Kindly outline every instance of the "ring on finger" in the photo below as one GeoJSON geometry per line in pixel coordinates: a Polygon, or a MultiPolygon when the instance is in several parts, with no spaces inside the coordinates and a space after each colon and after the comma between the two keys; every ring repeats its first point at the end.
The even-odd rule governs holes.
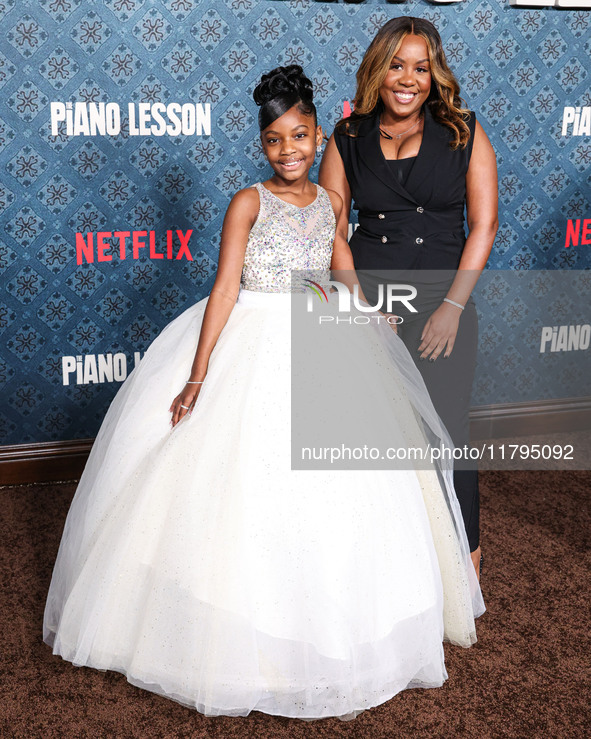
{"type": "Polygon", "coordinates": [[[187,410],[189,409],[189,406],[183,405],[181,403],[180,407],[187,410]]]}

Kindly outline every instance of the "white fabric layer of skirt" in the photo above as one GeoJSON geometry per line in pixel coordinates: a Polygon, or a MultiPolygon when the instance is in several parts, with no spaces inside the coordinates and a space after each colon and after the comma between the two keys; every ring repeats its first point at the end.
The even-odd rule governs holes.
{"type": "MultiPolygon", "coordinates": [[[[208,374],[193,412],[171,430],[169,406],[189,375],[207,299],[198,302],[165,328],[116,395],[104,420],[68,514],[46,605],[43,637],[56,653],[75,664],[124,672],[129,682],[210,714],[247,715],[251,710],[302,718],[351,715],[386,701],[404,688],[440,686],[447,677],[442,642],[444,638],[467,647],[476,640],[474,618],[485,610],[464,541],[458,542],[457,522],[445,501],[435,473],[407,471],[291,471],[290,462],[290,295],[242,292],[211,356],[208,374]]],[[[400,424],[417,424],[411,412],[399,408],[400,424]]]]}

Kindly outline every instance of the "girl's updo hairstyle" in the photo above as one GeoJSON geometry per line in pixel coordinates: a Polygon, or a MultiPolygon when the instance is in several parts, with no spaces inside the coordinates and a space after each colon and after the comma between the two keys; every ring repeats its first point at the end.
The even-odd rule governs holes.
{"type": "Polygon", "coordinates": [[[260,131],[265,129],[296,104],[302,114],[314,117],[314,124],[317,125],[317,113],[313,101],[313,86],[310,80],[304,73],[300,65],[295,64],[287,66],[278,67],[263,75],[253,94],[254,101],[260,107],[258,119],[260,131]]]}

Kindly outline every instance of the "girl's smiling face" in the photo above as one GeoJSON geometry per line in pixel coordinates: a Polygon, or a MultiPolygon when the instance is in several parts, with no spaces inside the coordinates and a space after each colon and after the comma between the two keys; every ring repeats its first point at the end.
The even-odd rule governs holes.
{"type": "Polygon", "coordinates": [[[261,140],[264,153],[275,173],[281,180],[292,183],[307,177],[310,168],[314,162],[316,153],[316,147],[322,143],[322,130],[320,126],[315,126],[314,115],[307,115],[301,112],[297,103],[261,132],[261,140]]]}
{"type": "Polygon", "coordinates": [[[429,95],[431,88],[431,75],[428,49],[425,41],[422,37],[409,34],[404,39],[399,49],[392,58],[389,70],[379,90],[380,96],[387,112],[396,118],[409,116],[419,111],[429,95]]]}

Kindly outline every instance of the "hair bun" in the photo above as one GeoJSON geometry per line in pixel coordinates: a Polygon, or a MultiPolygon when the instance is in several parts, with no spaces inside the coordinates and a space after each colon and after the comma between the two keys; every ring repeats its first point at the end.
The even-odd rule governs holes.
{"type": "Polygon", "coordinates": [[[304,102],[313,102],[313,85],[309,78],[305,76],[304,72],[301,66],[297,64],[293,64],[282,67],[278,67],[263,75],[253,94],[254,101],[260,107],[280,95],[295,95],[304,102]]]}

